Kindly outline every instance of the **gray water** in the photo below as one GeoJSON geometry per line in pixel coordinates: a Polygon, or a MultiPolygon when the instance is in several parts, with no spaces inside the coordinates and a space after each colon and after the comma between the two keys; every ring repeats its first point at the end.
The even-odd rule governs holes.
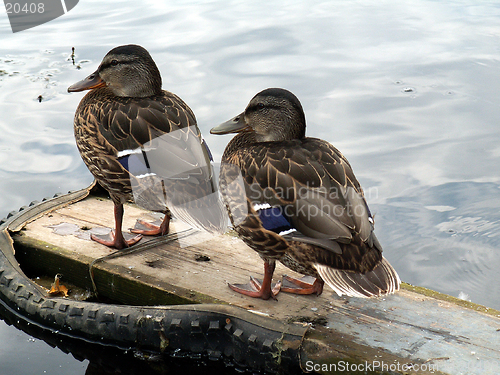
{"type": "MultiPolygon", "coordinates": [[[[349,160],[365,190],[385,255],[398,271],[402,280],[499,309],[500,255],[500,132],[498,122],[500,115],[500,5],[494,2],[458,1],[274,1],[177,1],[109,2],[82,0],[70,13],[39,27],[12,34],[5,12],[0,19],[0,217],[34,200],[88,185],[93,180],[81,160],[73,140],[72,117],[82,94],[67,94],[66,87],[93,72],[106,52],[117,45],[135,43],[148,48],[163,75],[163,87],[181,96],[196,113],[200,127],[217,160],[231,136],[211,136],[208,129],[241,112],[254,94],[267,87],[285,87],[297,95],[305,108],[309,136],[324,138],[340,149],[349,160]],[[71,48],[75,46],[75,65],[71,58],[71,48]]],[[[0,374],[84,374],[88,364],[0,322],[0,374]]]]}

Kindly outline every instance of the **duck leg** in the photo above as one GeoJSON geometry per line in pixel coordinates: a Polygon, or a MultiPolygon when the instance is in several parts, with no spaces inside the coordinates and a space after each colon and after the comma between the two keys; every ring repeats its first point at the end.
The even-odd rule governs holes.
{"type": "Polygon", "coordinates": [[[276,299],[276,295],[279,293],[281,286],[281,281],[272,286],[272,279],[275,268],[275,261],[270,261],[264,260],[264,278],[262,282],[250,276],[250,282],[247,284],[227,284],[231,289],[239,293],[250,296],[256,298],[261,298],[265,300],[271,298],[276,299]]]}
{"type": "Polygon", "coordinates": [[[142,235],[139,235],[127,240],[123,237],[122,229],[123,213],[124,213],[123,204],[119,204],[115,203],[114,207],[115,229],[111,234],[112,240],[106,240],[98,237],[92,234],[91,239],[99,243],[109,247],[113,247],[119,250],[133,245],[139,241],[142,237],[142,235]]]}
{"type": "Polygon", "coordinates": [[[168,211],[165,215],[163,220],[160,226],[141,220],[138,220],[138,223],[149,229],[129,229],[132,233],[145,235],[149,236],[160,235],[162,236],[168,234],[169,230],[169,226],[171,215],[168,211]]]}
{"type": "Polygon", "coordinates": [[[319,296],[323,292],[324,281],[317,278],[315,280],[312,284],[304,280],[309,276],[299,279],[284,275],[284,279],[294,285],[287,286],[282,286],[281,291],[290,293],[301,294],[315,294],[319,296]]]}

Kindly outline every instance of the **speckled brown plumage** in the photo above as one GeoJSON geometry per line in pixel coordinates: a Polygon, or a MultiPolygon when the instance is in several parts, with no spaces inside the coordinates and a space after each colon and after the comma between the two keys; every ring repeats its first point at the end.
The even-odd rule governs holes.
{"type": "Polygon", "coordinates": [[[77,109],[74,122],[74,129],[77,146],[84,162],[96,179],[109,193],[115,203],[123,203],[132,199],[132,191],[130,179],[134,178],[117,159],[118,152],[140,147],[154,138],[166,133],[196,125],[196,119],[190,108],[176,95],[167,91],[162,91],[160,95],[146,98],[125,98],[114,96],[109,88],[97,88],[88,93],[82,100],[77,109]]]}
{"type": "MultiPolygon", "coordinates": [[[[222,157],[221,184],[231,220],[239,236],[268,263],[278,260],[294,271],[317,278],[317,285],[310,292],[321,293],[323,279],[338,293],[359,296],[379,295],[396,291],[399,286],[399,276],[382,256],[382,248],[373,231],[373,220],[358,182],[347,159],[333,146],[324,140],[305,137],[305,119],[298,99],[286,90],[278,89],[268,89],[256,95],[242,114],[212,130],[216,134],[231,131],[241,131],[228,144],[222,157]],[[291,230],[280,232],[279,228],[265,228],[277,221],[287,224],[291,230]],[[237,180],[240,172],[244,183],[230,183],[237,180]],[[266,215],[275,215],[270,219],[261,215],[267,211],[266,215]]],[[[259,291],[245,294],[266,298],[270,296],[268,290],[264,295],[259,291]]]]}

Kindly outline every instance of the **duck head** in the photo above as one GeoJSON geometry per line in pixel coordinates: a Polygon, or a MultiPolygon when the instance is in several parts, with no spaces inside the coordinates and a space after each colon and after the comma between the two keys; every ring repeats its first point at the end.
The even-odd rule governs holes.
{"type": "Polygon", "coordinates": [[[211,134],[221,134],[245,132],[252,132],[256,142],[269,142],[282,141],[294,139],[301,139],[305,137],[305,127],[306,129],[305,116],[302,107],[297,97],[289,91],[281,88],[269,88],[258,93],[251,100],[243,113],[211,129],[211,134]]]}
{"type": "Polygon", "coordinates": [[[161,93],[161,75],[155,63],[147,50],[140,46],[136,45],[123,45],[115,48],[108,52],[104,58],[96,71],[81,81],[74,84],[68,88],[68,92],[75,92],[94,89],[100,87],[107,87],[112,91],[114,95],[122,97],[147,97],[161,93]]]}

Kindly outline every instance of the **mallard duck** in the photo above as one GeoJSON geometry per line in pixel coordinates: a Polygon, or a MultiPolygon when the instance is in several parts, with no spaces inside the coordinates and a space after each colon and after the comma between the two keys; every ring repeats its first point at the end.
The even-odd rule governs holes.
{"type": "Polygon", "coordinates": [[[306,123],[302,106],[295,95],[285,89],[271,88],[259,93],[253,97],[243,113],[211,130],[211,134],[239,133],[229,143],[223,152],[220,180],[224,198],[233,225],[240,238],[264,259],[264,277],[262,282],[252,277],[248,285],[228,285],[234,290],[243,294],[264,299],[274,298],[280,290],[300,294],[321,294],[325,282],[339,295],[367,297],[391,293],[399,289],[400,281],[398,274],[382,255],[382,248],[374,233],[374,221],[363,195],[362,190],[347,159],[331,144],[322,139],[305,137],[306,123]],[[301,279],[285,277],[288,286],[272,285],[272,279],[276,261],[299,273],[307,276],[301,279]]]}
{"type": "MultiPolygon", "coordinates": [[[[176,95],[162,89],[162,82],[159,70],[147,50],[137,45],[123,45],[115,48],[108,52],[96,71],[86,78],[68,88],[69,92],[91,90],[80,102],[74,118],[74,130],[77,146],[83,160],[99,184],[108,191],[114,204],[115,229],[111,241],[93,236],[92,239],[102,244],[119,249],[130,246],[140,240],[143,235],[163,235],[168,233],[171,214],[166,202],[172,200],[172,195],[167,196],[172,189],[172,176],[186,174],[193,180],[188,170],[197,169],[194,183],[186,182],[195,190],[201,187],[206,191],[189,197],[178,195],[173,198],[179,205],[215,190],[210,169],[210,154],[197,126],[194,113],[185,102],[176,95]],[[126,241],[122,233],[123,203],[132,200],[145,208],[164,213],[164,218],[160,226],[142,222],[147,229],[142,230],[136,229],[130,230],[137,235],[126,241]],[[156,169],[172,169],[162,176],[150,165],[154,159],[156,169]]],[[[176,180],[185,182],[189,179],[182,177],[176,180]]]]}

